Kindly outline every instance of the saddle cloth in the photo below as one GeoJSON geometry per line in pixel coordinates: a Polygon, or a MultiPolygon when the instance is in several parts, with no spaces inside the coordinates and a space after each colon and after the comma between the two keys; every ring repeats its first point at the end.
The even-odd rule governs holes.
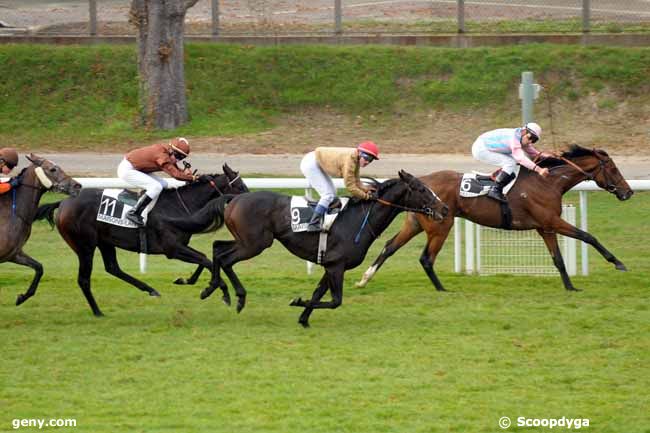
{"type": "MultiPolygon", "coordinates": [[[[462,197],[472,198],[482,196],[487,194],[489,190],[495,183],[490,174],[473,172],[464,174],[460,184],[459,195],[462,197]]],[[[503,188],[503,194],[506,195],[516,182],[520,169],[519,164],[514,171],[515,177],[503,188]]]]}
{"type": "MultiPolygon", "coordinates": [[[[293,232],[303,232],[307,231],[308,223],[313,213],[316,203],[314,202],[309,202],[305,197],[299,196],[292,196],[290,207],[291,227],[293,232]]],[[[329,230],[340,213],[345,209],[349,199],[348,197],[340,197],[341,204],[340,208],[330,208],[324,218],[322,229],[324,231],[329,231],[329,230]]]]}
{"type": "MultiPolygon", "coordinates": [[[[127,212],[134,207],[140,195],[130,190],[118,189],[103,189],[97,216],[97,221],[128,228],[137,228],[137,226],[129,220],[125,218],[127,212]]],[[[144,210],[142,214],[143,219],[146,225],[148,214],[157,202],[158,198],[155,199],[144,210]]]]}

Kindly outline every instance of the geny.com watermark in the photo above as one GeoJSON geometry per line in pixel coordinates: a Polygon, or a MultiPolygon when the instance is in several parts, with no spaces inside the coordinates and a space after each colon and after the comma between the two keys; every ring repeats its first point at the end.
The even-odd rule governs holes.
{"type": "Polygon", "coordinates": [[[77,423],[76,419],[12,419],[12,425],[13,429],[18,429],[22,427],[38,427],[39,430],[45,427],[76,427],[77,423]]]}
{"type": "MultiPolygon", "coordinates": [[[[580,429],[583,427],[589,427],[589,419],[584,419],[578,418],[574,419],[565,417],[559,418],[528,418],[521,416],[516,419],[516,427],[546,427],[550,429],[556,428],[573,429],[580,429]]],[[[513,424],[509,417],[504,416],[499,419],[498,424],[503,429],[508,429],[513,424]]]]}

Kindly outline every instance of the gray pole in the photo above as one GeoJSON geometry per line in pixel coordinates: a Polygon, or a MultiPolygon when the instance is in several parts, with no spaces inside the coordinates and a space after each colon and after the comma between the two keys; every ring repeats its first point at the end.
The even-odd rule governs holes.
{"type": "Polygon", "coordinates": [[[583,0],[582,20],[583,30],[584,33],[590,32],[590,0],[583,0]]]}
{"type": "Polygon", "coordinates": [[[218,37],[220,29],[219,28],[220,24],[219,17],[219,0],[212,0],[211,4],[212,22],[212,36],[214,37],[218,37]]]}
{"type": "Polygon", "coordinates": [[[533,112],[534,86],[533,85],[533,73],[528,71],[525,72],[522,72],[522,77],[521,94],[520,96],[522,100],[522,118],[523,124],[534,121],[533,112]]]}
{"type": "Polygon", "coordinates": [[[457,10],[458,16],[457,15],[458,23],[458,33],[465,33],[465,15],[464,0],[458,0],[457,6],[457,10]]]}
{"type": "Polygon", "coordinates": [[[97,5],[96,0],[89,0],[89,31],[91,36],[96,36],[97,34],[97,5]]]}
{"type": "Polygon", "coordinates": [[[334,8],[335,12],[335,33],[338,35],[342,34],[342,0],[335,0],[335,4],[334,8]]]}

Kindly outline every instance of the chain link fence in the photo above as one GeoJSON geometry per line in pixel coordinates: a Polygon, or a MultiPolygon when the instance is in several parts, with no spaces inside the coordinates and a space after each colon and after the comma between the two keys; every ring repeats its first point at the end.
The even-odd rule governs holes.
{"type": "MultiPolygon", "coordinates": [[[[593,32],[602,33],[650,33],[650,1],[645,0],[367,0],[201,0],[187,12],[185,34],[198,36],[261,35],[401,34],[484,33],[492,34],[593,32]]],[[[0,33],[13,33],[73,35],[134,35],[134,30],[128,23],[131,0],[0,0],[0,33]]]]}

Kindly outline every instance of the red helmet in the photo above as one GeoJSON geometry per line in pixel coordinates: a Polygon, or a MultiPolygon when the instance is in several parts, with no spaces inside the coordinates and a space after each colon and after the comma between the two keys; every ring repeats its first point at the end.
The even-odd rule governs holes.
{"type": "Polygon", "coordinates": [[[379,159],[379,151],[377,146],[374,142],[370,141],[365,141],[360,143],[357,147],[358,150],[362,152],[366,153],[372,156],[376,159],[379,159]]]}
{"type": "Polygon", "coordinates": [[[179,153],[186,157],[188,156],[190,152],[190,148],[188,140],[182,137],[181,137],[173,139],[170,143],[171,147],[174,151],[179,153]]]}

